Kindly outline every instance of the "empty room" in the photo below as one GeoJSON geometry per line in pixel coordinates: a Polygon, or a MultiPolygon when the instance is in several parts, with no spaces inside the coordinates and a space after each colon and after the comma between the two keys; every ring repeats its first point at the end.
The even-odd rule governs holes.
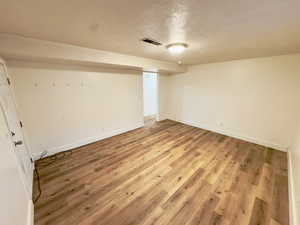
{"type": "Polygon", "coordinates": [[[10,0],[1,2],[0,15],[0,225],[300,225],[300,0],[233,1],[201,0],[178,0],[84,1],[32,0],[24,1],[10,0]]]}

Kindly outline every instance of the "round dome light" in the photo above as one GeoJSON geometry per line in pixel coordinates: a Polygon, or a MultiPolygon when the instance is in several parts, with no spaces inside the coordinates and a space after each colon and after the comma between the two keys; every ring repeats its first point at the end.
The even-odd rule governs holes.
{"type": "Polygon", "coordinates": [[[188,46],[187,44],[183,43],[173,43],[166,46],[166,47],[170,53],[175,54],[179,54],[183,52],[188,46]]]}

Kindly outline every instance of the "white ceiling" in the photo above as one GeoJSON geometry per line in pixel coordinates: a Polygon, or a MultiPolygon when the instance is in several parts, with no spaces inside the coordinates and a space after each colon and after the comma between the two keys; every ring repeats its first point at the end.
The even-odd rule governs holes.
{"type": "Polygon", "coordinates": [[[163,0],[69,0],[65,1],[59,0],[10,0],[1,2],[0,11],[0,32],[22,35],[28,37],[76,45],[95,49],[111,51],[161,60],[172,61],[182,60],[183,64],[194,64],[223,61],[237,59],[296,53],[300,52],[300,0],[163,0]],[[185,53],[177,57],[169,54],[164,46],[157,47],[142,43],[138,40],[145,37],[152,38],[161,42],[165,45],[174,42],[186,42],[190,46],[185,53]]]}

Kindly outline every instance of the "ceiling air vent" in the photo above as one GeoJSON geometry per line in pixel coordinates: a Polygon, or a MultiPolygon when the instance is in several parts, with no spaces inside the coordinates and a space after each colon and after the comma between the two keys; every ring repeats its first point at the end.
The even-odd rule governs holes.
{"type": "Polygon", "coordinates": [[[158,46],[163,44],[159,42],[149,38],[145,38],[140,41],[142,41],[149,44],[150,44],[158,46]]]}

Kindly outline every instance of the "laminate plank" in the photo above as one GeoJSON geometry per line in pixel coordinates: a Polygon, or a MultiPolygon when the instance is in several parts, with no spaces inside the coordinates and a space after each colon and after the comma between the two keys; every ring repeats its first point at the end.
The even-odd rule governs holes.
{"type": "Polygon", "coordinates": [[[256,197],[255,201],[249,225],[268,225],[269,223],[269,218],[268,214],[269,214],[268,204],[262,200],[257,198],[256,197]]]}
{"type": "Polygon", "coordinates": [[[282,225],[288,225],[289,223],[289,215],[288,211],[289,207],[288,200],[288,180],[287,176],[286,176],[279,174],[275,176],[275,180],[273,190],[273,199],[272,204],[273,208],[272,213],[272,217],[282,225]]]}
{"type": "MultiPolygon", "coordinates": [[[[35,205],[35,225],[42,225],[203,225],[288,225],[288,206],[287,155],[283,152],[187,125],[169,120],[158,122],[151,122],[144,127],[109,138],[37,161],[36,166],[39,172],[42,191],[41,197],[35,205]]],[[[33,195],[39,194],[35,187],[33,195]]]]}
{"type": "Polygon", "coordinates": [[[216,224],[220,221],[220,217],[215,217],[214,210],[217,205],[219,201],[219,199],[217,196],[213,195],[207,199],[203,205],[195,215],[190,222],[189,222],[185,224],[192,225],[206,225],[211,223],[216,224]]]}

